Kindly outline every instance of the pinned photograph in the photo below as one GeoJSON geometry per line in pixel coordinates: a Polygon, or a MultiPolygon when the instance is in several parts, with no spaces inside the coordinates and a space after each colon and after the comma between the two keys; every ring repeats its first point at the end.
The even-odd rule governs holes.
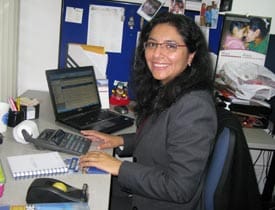
{"type": "Polygon", "coordinates": [[[162,6],[165,2],[165,0],[145,0],[145,1],[140,7],[137,12],[139,15],[143,17],[146,21],[150,21],[157,13],[162,6]]]}
{"type": "Polygon", "coordinates": [[[200,15],[200,26],[205,26],[214,29],[217,27],[219,12],[220,1],[218,0],[203,0],[201,4],[200,15]]]}
{"type": "Polygon", "coordinates": [[[185,11],[185,0],[172,0],[170,1],[169,12],[170,12],[174,14],[181,14],[183,15],[185,11]]]}
{"type": "Polygon", "coordinates": [[[220,45],[221,50],[243,50],[254,51],[261,54],[265,55],[267,51],[269,38],[269,34],[271,23],[271,18],[269,17],[249,16],[237,15],[231,14],[233,15],[226,15],[224,21],[223,29],[222,33],[221,46],[220,45]]]}

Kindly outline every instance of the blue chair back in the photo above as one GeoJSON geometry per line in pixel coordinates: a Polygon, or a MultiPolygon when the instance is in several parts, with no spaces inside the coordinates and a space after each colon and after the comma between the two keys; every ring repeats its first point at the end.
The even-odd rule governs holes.
{"type": "Polygon", "coordinates": [[[211,158],[206,176],[205,189],[204,187],[205,210],[215,210],[215,193],[218,187],[222,187],[221,185],[225,182],[226,178],[230,172],[229,171],[232,161],[235,142],[235,135],[230,129],[225,127],[219,135],[218,135],[211,158]]]}

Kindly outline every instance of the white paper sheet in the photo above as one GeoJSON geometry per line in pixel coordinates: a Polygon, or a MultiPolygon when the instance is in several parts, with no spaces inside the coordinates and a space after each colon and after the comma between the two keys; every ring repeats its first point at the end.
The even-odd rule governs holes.
{"type": "Polygon", "coordinates": [[[125,19],[124,15],[125,9],[121,7],[101,6],[95,5],[90,5],[89,10],[88,30],[87,39],[87,45],[95,45],[104,46],[106,51],[109,52],[121,53],[122,44],[123,30],[124,19],[125,19]]]}
{"type": "Polygon", "coordinates": [[[69,58],[73,60],[74,64],[75,63],[79,66],[87,66],[92,65],[94,68],[97,80],[98,79],[106,79],[106,73],[108,61],[108,55],[106,54],[102,54],[96,53],[89,51],[83,49],[80,45],[74,44],[69,44],[68,51],[69,58]]]}

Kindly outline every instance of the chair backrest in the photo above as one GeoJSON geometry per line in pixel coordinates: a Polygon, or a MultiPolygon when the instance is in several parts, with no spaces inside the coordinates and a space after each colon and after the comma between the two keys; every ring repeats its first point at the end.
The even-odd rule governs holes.
{"type": "Polygon", "coordinates": [[[204,194],[205,210],[215,210],[215,194],[218,188],[222,188],[226,181],[230,173],[230,169],[232,164],[234,152],[235,140],[236,142],[235,134],[233,131],[226,127],[225,126],[217,137],[213,152],[209,163],[209,167],[206,176],[206,181],[205,183],[204,194]]]}

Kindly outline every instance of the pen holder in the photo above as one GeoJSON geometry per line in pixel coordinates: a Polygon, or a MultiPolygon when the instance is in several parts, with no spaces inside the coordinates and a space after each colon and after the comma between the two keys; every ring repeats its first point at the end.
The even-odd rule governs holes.
{"type": "Polygon", "coordinates": [[[25,119],[25,115],[24,111],[20,110],[22,111],[15,111],[9,110],[8,119],[8,126],[10,127],[14,127],[25,119]]]}

